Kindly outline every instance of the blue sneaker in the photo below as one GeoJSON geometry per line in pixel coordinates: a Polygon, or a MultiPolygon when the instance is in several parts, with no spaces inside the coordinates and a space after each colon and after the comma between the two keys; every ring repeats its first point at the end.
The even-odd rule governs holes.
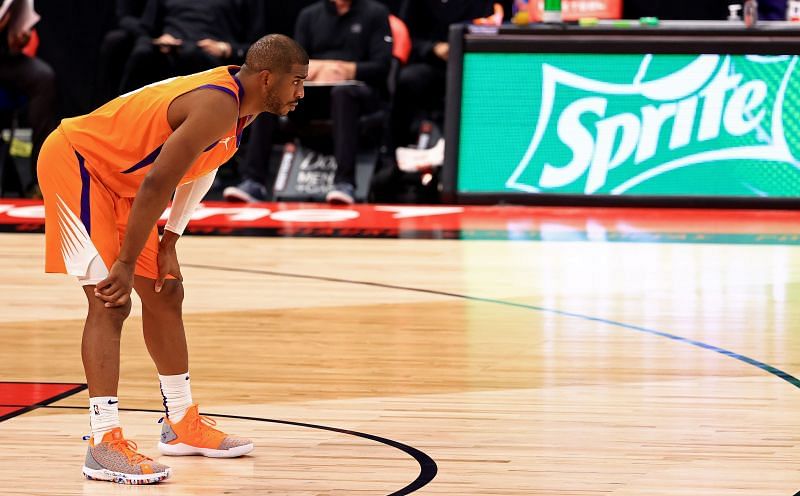
{"type": "Polygon", "coordinates": [[[253,203],[267,201],[267,190],[264,185],[251,179],[246,179],[238,185],[226,187],[223,192],[223,197],[228,201],[253,203]]]}
{"type": "Polygon", "coordinates": [[[354,185],[347,183],[336,183],[332,189],[326,194],[326,202],[336,205],[351,205],[355,203],[354,197],[355,193],[355,189],[354,185]]]}

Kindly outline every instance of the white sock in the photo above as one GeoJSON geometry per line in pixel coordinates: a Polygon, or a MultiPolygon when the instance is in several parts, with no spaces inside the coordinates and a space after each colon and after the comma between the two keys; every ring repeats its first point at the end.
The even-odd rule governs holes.
{"type": "Polygon", "coordinates": [[[192,404],[192,399],[189,375],[187,371],[186,373],[174,375],[159,375],[161,391],[167,416],[172,423],[179,422],[184,416],[186,411],[192,404]]]}
{"type": "Polygon", "coordinates": [[[120,427],[120,423],[118,409],[118,397],[114,396],[103,396],[99,397],[90,397],[90,424],[95,444],[99,444],[102,440],[104,434],[116,427],[120,427]]]}

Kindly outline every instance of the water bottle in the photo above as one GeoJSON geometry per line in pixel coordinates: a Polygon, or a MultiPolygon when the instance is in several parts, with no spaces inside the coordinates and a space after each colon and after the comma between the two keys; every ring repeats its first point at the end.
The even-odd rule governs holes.
{"type": "Polygon", "coordinates": [[[561,0],[545,0],[544,5],[544,9],[542,18],[543,22],[548,23],[562,23],[562,11],[561,0]]]}
{"type": "Polygon", "coordinates": [[[420,132],[417,143],[416,148],[420,150],[427,149],[430,147],[430,143],[433,126],[433,122],[424,119],[420,125],[420,132]]]}
{"type": "Polygon", "coordinates": [[[755,27],[758,21],[758,7],[757,0],[745,0],[743,8],[743,13],[745,25],[747,28],[751,28],[755,27]]]}

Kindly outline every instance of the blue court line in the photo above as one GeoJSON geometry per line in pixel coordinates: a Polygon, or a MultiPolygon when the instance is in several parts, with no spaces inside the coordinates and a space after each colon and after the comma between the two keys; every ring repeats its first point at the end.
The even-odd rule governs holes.
{"type": "Polygon", "coordinates": [[[756,367],[787,382],[800,390],[800,379],[782,370],[763,362],[729,350],[699,341],[653,329],[573,312],[502,300],[460,294],[435,290],[388,284],[331,277],[289,273],[284,272],[216,266],[199,264],[182,264],[186,267],[222,271],[265,275],[351,284],[392,289],[445,296],[472,301],[506,306],[570,317],[614,326],[661,337],[695,346],[732,358],[756,367]]]}

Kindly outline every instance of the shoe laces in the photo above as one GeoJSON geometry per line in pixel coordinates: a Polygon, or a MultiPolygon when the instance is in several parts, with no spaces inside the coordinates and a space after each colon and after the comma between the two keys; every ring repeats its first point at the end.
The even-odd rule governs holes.
{"type": "Polygon", "coordinates": [[[132,465],[137,465],[142,462],[147,461],[151,461],[152,459],[136,451],[138,447],[136,443],[133,441],[125,439],[120,439],[116,440],[108,441],[109,448],[123,453],[132,465]]]}
{"type": "Polygon", "coordinates": [[[206,416],[198,414],[197,416],[193,418],[189,428],[194,431],[196,431],[204,440],[214,435],[223,435],[225,434],[213,427],[218,424],[215,420],[206,416]]]}

